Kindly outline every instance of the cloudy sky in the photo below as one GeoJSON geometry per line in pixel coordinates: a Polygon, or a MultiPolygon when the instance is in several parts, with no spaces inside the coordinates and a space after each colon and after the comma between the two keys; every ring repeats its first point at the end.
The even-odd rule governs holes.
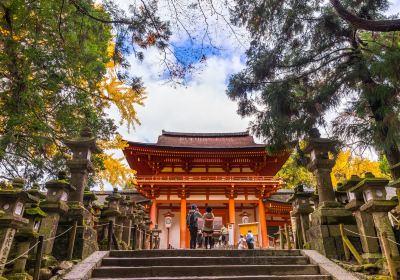
{"type": "MultiPolygon", "coordinates": [[[[244,66],[244,56],[245,44],[232,36],[221,18],[210,17],[209,21],[211,26],[208,34],[210,38],[205,41],[206,46],[210,40],[220,49],[206,50],[207,58],[206,63],[200,63],[198,68],[187,81],[185,85],[180,85],[166,81],[160,77],[163,72],[162,55],[156,50],[150,49],[145,52],[145,58],[143,62],[137,61],[134,57],[130,57],[131,68],[133,74],[141,77],[146,88],[147,96],[144,107],[137,107],[138,117],[142,124],[134,130],[129,131],[123,126],[119,128],[119,132],[128,140],[147,142],[155,142],[162,129],[172,131],[197,132],[220,132],[245,131],[249,120],[243,119],[236,114],[236,104],[228,99],[225,92],[228,77],[233,73],[240,71],[244,66]],[[213,24],[213,20],[219,20],[218,25],[224,28],[220,30],[224,35],[218,33],[213,24]]],[[[174,46],[180,46],[177,52],[178,56],[185,56],[186,60],[195,50],[202,47],[189,48],[187,31],[172,23],[173,33],[172,42],[174,46]]],[[[203,20],[198,17],[198,21],[195,25],[192,18],[182,18],[185,27],[193,37],[202,38],[203,33],[195,28],[196,24],[204,24],[203,20]]],[[[119,0],[121,6],[127,8],[129,1],[119,0]]],[[[118,119],[117,113],[114,109],[110,115],[118,119]]]]}
{"type": "MultiPolygon", "coordinates": [[[[127,140],[146,142],[155,142],[162,129],[170,131],[197,132],[225,132],[244,131],[248,127],[249,119],[243,119],[236,114],[236,104],[228,99],[225,93],[227,82],[230,75],[239,71],[244,67],[244,52],[246,48],[246,35],[243,30],[235,30],[236,36],[232,35],[232,30],[224,22],[229,18],[224,7],[215,7],[221,14],[216,16],[215,12],[208,18],[209,28],[209,34],[205,40],[206,45],[210,41],[220,49],[216,51],[208,51],[206,63],[199,64],[199,68],[188,80],[186,85],[182,86],[170,83],[161,78],[164,67],[161,62],[162,54],[152,48],[145,52],[145,58],[143,62],[137,61],[134,57],[130,57],[131,70],[134,75],[142,77],[147,93],[147,97],[144,107],[137,107],[138,116],[142,124],[129,132],[126,127],[121,126],[118,131],[127,140]]],[[[186,46],[188,41],[187,31],[192,35],[197,38],[204,38],[202,31],[195,27],[205,26],[202,15],[197,16],[182,19],[187,30],[180,28],[173,24],[173,32],[172,43],[176,46],[186,46]]],[[[392,1],[390,15],[400,11],[400,0],[392,1]]],[[[130,1],[126,0],[117,0],[122,8],[127,9],[130,1]]],[[[118,121],[119,117],[117,110],[112,109],[109,114],[118,121]]],[[[204,7],[205,14],[210,15],[213,12],[204,7]]],[[[168,5],[160,9],[171,15],[168,11],[168,5]]],[[[180,12],[185,15],[184,6],[180,12]]],[[[217,3],[225,1],[213,1],[217,3]]]]}

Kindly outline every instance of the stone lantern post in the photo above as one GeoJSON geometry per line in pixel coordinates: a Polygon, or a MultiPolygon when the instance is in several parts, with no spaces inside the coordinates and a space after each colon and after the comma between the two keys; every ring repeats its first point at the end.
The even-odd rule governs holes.
{"type": "Polygon", "coordinates": [[[139,210],[138,205],[135,204],[133,207],[133,212],[132,217],[133,219],[132,224],[132,249],[134,250],[138,249],[137,243],[138,237],[138,226],[140,221],[139,220],[139,210]]]}
{"type": "MultiPolygon", "coordinates": [[[[364,204],[360,206],[360,211],[370,213],[372,216],[377,234],[380,240],[380,244],[382,244],[381,236],[382,232],[386,232],[388,239],[395,240],[395,236],[388,216],[389,211],[396,207],[397,202],[393,200],[386,200],[386,187],[389,181],[383,178],[377,178],[371,173],[367,172],[364,179],[348,191],[355,193],[362,192],[364,204]]],[[[399,260],[399,252],[397,244],[390,242],[390,249],[392,257],[398,262],[399,260]]]]}
{"type": "Polygon", "coordinates": [[[23,217],[25,203],[30,202],[38,202],[26,192],[22,190],[26,181],[20,178],[15,178],[12,182],[12,187],[8,188],[4,188],[0,190],[0,279],[6,279],[3,276],[4,269],[17,229],[24,227],[29,223],[28,219],[23,217]]]}
{"type": "Polygon", "coordinates": [[[131,242],[132,226],[134,219],[134,212],[135,202],[131,200],[129,196],[126,196],[125,201],[126,199],[127,205],[127,209],[126,214],[127,218],[125,221],[123,231],[122,240],[127,246],[127,247],[131,249],[131,242]]]}
{"type": "Polygon", "coordinates": [[[45,240],[50,238],[50,240],[44,242],[44,247],[43,251],[44,255],[44,260],[43,265],[47,266],[56,260],[52,257],[52,253],[55,240],[54,238],[57,232],[61,215],[65,215],[68,211],[69,208],[67,204],[69,193],[75,190],[69,183],[66,179],[66,173],[62,171],[58,175],[58,179],[49,181],[44,185],[47,189],[46,199],[40,203],[40,207],[47,213],[47,217],[43,218],[42,221],[39,232],[39,235],[43,235],[45,240]]]}
{"type": "Polygon", "coordinates": [[[19,229],[15,236],[16,246],[16,256],[23,256],[15,260],[11,274],[7,275],[7,278],[11,280],[28,280],[32,277],[27,273],[25,271],[28,255],[27,251],[28,251],[32,243],[35,243],[39,235],[39,230],[41,223],[42,218],[46,217],[47,215],[38,205],[40,199],[44,199],[45,195],[41,194],[38,189],[35,184],[30,191],[29,189],[28,192],[31,196],[34,202],[25,204],[25,209],[23,217],[29,220],[28,224],[19,229]]]}
{"type": "MultiPolygon", "coordinates": [[[[77,226],[76,230],[70,231],[75,237],[65,238],[63,246],[68,247],[69,240],[74,240],[73,258],[79,259],[83,259],[98,250],[97,236],[97,232],[94,227],[95,219],[92,212],[85,208],[84,204],[85,190],[88,186],[88,175],[94,171],[91,159],[91,154],[101,153],[101,149],[96,146],[96,139],[90,129],[86,127],[81,132],[79,137],[75,139],[68,139],[64,140],[64,144],[72,151],[72,159],[67,160],[67,165],[71,174],[70,184],[76,188],[70,195],[68,202],[69,208],[68,215],[64,216],[61,222],[63,229],[67,229],[72,226],[77,226]]],[[[66,258],[65,251],[60,249],[59,259],[66,258]]],[[[86,202],[91,203],[91,198],[86,202]]]]}
{"type": "MultiPolygon", "coordinates": [[[[107,204],[104,208],[101,214],[101,220],[100,218],[101,223],[105,222],[109,222],[112,221],[114,225],[114,234],[116,230],[116,217],[120,216],[121,215],[120,206],[120,201],[122,198],[120,194],[118,193],[118,189],[114,187],[112,194],[106,197],[106,200],[107,204]]],[[[105,226],[103,232],[103,234],[102,249],[106,249],[107,240],[108,234],[108,228],[109,227],[105,226]]]]}
{"type": "Polygon", "coordinates": [[[122,249],[128,249],[124,247],[128,246],[125,242],[124,244],[122,239],[123,235],[123,232],[127,229],[125,228],[124,227],[126,222],[128,218],[127,214],[128,210],[128,204],[124,197],[121,197],[121,198],[119,202],[120,215],[116,217],[116,222],[115,233],[117,241],[122,244],[122,249]]]}
{"type": "Polygon", "coordinates": [[[98,224],[101,210],[98,205],[97,206],[95,202],[97,199],[97,197],[93,191],[91,191],[89,187],[86,187],[85,191],[84,192],[84,201],[83,199],[84,206],[92,215],[93,224],[96,225],[98,224]]]}
{"type": "Polygon", "coordinates": [[[346,228],[352,229],[350,230],[357,232],[356,222],[351,212],[345,209],[342,204],[335,201],[335,194],[332,185],[330,174],[335,162],[336,147],[337,143],[329,139],[320,138],[318,134],[314,133],[315,138],[309,139],[308,144],[303,151],[309,155],[307,169],[313,173],[317,180],[318,206],[311,215],[311,225],[307,235],[307,239],[310,243],[311,249],[316,250],[330,258],[340,259],[344,257],[344,252],[341,235],[339,229],[339,224],[344,224],[346,228]]]}
{"type": "Polygon", "coordinates": [[[374,262],[381,257],[381,255],[378,241],[375,237],[376,237],[376,232],[373,226],[373,219],[371,213],[364,211],[360,211],[360,207],[364,204],[363,191],[359,188],[353,188],[357,185],[363,180],[356,175],[352,175],[350,179],[345,182],[339,189],[346,192],[348,197],[348,202],[345,207],[347,209],[353,212],[357,223],[358,230],[360,234],[360,239],[363,251],[362,257],[368,262],[374,262]]]}
{"type": "Polygon", "coordinates": [[[149,234],[150,230],[151,220],[149,216],[147,214],[144,221],[143,242],[143,246],[142,244],[143,249],[149,249],[148,246],[150,242],[149,238],[149,234]]]}
{"type": "Polygon", "coordinates": [[[153,244],[153,248],[149,248],[152,249],[159,249],[160,243],[160,235],[162,231],[162,230],[158,228],[158,224],[157,223],[151,231],[151,235],[154,241],[153,244]]]}
{"type": "Polygon", "coordinates": [[[310,226],[309,221],[309,214],[313,212],[313,208],[311,206],[310,201],[312,194],[308,192],[304,192],[304,189],[302,185],[300,185],[295,188],[294,194],[289,198],[288,202],[292,203],[293,210],[291,216],[296,218],[296,234],[298,242],[297,243],[299,248],[303,248],[306,243],[308,242],[306,234],[310,226]]]}
{"type": "Polygon", "coordinates": [[[143,240],[143,233],[145,229],[144,218],[145,214],[143,209],[145,208],[142,205],[138,204],[137,205],[138,208],[137,213],[137,217],[138,219],[137,224],[137,228],[136,235],[137,233],[136,242],[136,248],[140,249],[144,249],[142,248],[143,240]]]}

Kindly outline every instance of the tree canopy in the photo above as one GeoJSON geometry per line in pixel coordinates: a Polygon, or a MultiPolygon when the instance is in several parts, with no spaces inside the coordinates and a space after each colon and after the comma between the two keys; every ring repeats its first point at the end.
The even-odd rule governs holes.
{"type": "MultiPolygon", "coordinates": [[[[252,37],[250,47],[247,51],[247,67],[241,72],[231,77],[227,92],[230,97],[238,102],[238,112],[243,116],[252,116],[256,119],[251,125],[254,132],[268,141],[277,149],[293,147],[293,143],[309,135],[313,128],[328,129],[328,134],[336,136],[349,144],[357,143],[361,146],[373,146],[384,153],[392,166],[400,161],[400,155],[398,145],[399,136],[398,125],[399,120],[398,109],[399,90],[397,81],[399,57],[398,33],[373,33],[361,31],[337,15],[334,7],[325,1],[277,1],[273,0],[255,1],[237,0],[232,15],[233,23],[247,27],[252,37]]],[[[382,18],[390,2],[383,1],[358,1],[353,3],[352,9],[357,16],[364,18],[382,18]]]]}
{"type": "MultiPolygon", "coordinates": [[[[103,148],[119,148],[125,144],[116,133],[116,125],[106,112],[107,107],[114,106],[119,110],[122,124],[132,127],[138,122],[134,106],[143,104],[144,88],[139,78],[128,75],[129,65],[124,57],[133,51],[140,60],[143,56],[140,49],[154,46],[162,50],[167,46],[170,32],[167,24],[154,15],[157,8],[155,1],[131,7],[131,14],[127,15],[109,0],[99,4],[92,0],[76,1],[46,1],[9,0],[0,2],[0,128],[0,165],[2,178],[23,177],[31,182],[45,180],[48,175],[56,175],[56,171],[65,167],[64,162],[67,150],[62,143],[62,139],[76,137],[83,126],[89,126],[101,141],[103,148]]],[[[94,159],[97,169],[104,178],[115,184],[125,184],[127,180],[132,178],[132,171],[124,166],[119,159],[108,154],[94,159]]]]}

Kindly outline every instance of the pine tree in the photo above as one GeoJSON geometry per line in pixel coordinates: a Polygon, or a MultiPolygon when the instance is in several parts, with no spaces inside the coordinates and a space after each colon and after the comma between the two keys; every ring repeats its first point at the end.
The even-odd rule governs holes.
{"type": "MultiPolygon", "coordinates": [[[[230,97],[238,102],[238,112],[243,116],[251,116],[255,119],[251,126],[256,135],[263,137],[276,149],[292,147],[298,140],[308,136],[315,127],[332,126],[332,132],[344,141],[351,142],[357,141],[360,145],[373,146],[384,153],[392,166],[400,161],[398,124],[399,120],[398,110],[399,88],[398,80],[399,50],[398,33],[376,34],[358,30],[352,25],[337,16],[335,9],[325,1],[278,1],[274,0],[256,1],[236,0],[236,8],[231,12],[234,24],[245,25],[253,37],[247,53],[247,67],[241,72],[232,76],[229,83],[227,92],[230,97]],[[327,120],[327,113],[344,108],[333,123],[327,120]]],[[[358,1],[351,7],[360,18],[382,18],[389,1],[358,1]]],[[[400,174],[392,174],[394,178],[399,178],[400,174]]]]}

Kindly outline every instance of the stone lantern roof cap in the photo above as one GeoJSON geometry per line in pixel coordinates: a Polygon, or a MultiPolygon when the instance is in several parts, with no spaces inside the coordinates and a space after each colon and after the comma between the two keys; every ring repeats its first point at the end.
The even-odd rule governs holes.
{"type": "Polygon", "coordinates": [[[46,217],[47,215],[41,208],[36,205],[35,207],[25,209],[24,214],[27,215],[35,217],[46,217]]]}
{"type": "Polygon", "coordinates": [[[46,188],[48,189],[55,188],[53,189],[58,189],[60,188],[65,190],[69,192],[75,191],[77,189],[71,185],[66,179],[60,179],[60,176],[58,179],[49,181],[45,183],[46,188]]]}
{"type": "Polygon", "coordinates": [[[46,195],[41,192],[40,191],[39,185],[36,183],[34,183],[31,188],[26,191],[31,195],[40,198],[38,199],[42,199],[46,198],[46,195]]]}
{"type": "Polygon", "coordinates": [[[31,195],[25,191],[9,189],[4,189],[6,190],[0,190],[0,194],[2,198],[9,199],[21,199],[23,202],[28,203],[37,203],[41,200],[39,198],[32,195],[31,195]]]}
{"type": "Polygon", "coordinates": [[[84,193],[84,197],[85,199],[89,199],[95,201],[93,200],[97,200],[97,197],[95,193],[88,188],[85,188],[84,193]]]}
{"type": "Polygon", "coordinates": [[[308,143],[306,147],[305,147],[303,151],[306,153],[310,153],[312,150],[316,149],[324,151],[335,151],[337,146],[339,143],[339,141],[337,140],[326,138],[310,138],[309,140],[308,138],[308,143]]]}
{"type": "Polygon", "coordinates": [[[304,184],[299,184],[293,189],[294,193],[285,201],[288,202],[293,202],[295,199],[300,198],[309,198],[313,196],[314,190],[307,188],[308,187],[304,184]]]}
{"type": "Polygon", "coordinates": [[[349,191],[353,192],[356,191],[363,191],[365,188],[370,187],[383,188],[387,186],[389,182],[389,180],[385,178],[383,178],[375,177],[372,173],[368,172],[365,174],[365,178],[353,187],[348,190],[349,191]]]}
{"type": "Polygon", "coordinates": [[[63,143],[71,149],[71,150],[80,147],[87,147],[94,153],[102,153],[102,151],[96,144],[96,137],[94,137],[92,131],[87,127],[86,127],[81,130],[79,138],[69,139],[64,139],[63,143]]]}
{"type": "Polygon", "coordinates": [[[361,178],[357,175],[351,175],[350,179],[347,180],[342,184],[339,186],[338,184],[337,190],[340,191],[346,191],[346,192],[353,187],[362,181],[363,179],[361,178]]]}
{"type": "Polygon", "coordinates": [[[109,201],[118,200],[116,201],[123,200],[123,198],[120,193],[119,193],[117,188],[114,188],[112,194],[111,194],[105,198],[105,200],[109,201]]]}

